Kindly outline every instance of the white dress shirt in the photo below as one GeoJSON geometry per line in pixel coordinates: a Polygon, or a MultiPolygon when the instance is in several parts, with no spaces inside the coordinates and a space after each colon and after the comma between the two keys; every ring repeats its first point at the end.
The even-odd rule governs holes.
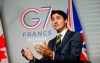
{"type": "Polygon", "coordinates": [[[65,35],[65,33],[66,33],[68,29],[66,27],[66,29],[62,31],[62,32],[57,34],[57,37],[60,33],[62,35],[61,38],[61,43],[63,39],[65,35]]]}

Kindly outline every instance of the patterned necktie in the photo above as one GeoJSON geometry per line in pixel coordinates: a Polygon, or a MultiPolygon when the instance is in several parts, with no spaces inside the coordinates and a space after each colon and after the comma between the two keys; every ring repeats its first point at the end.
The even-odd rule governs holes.
{"type": "Polygon", "coordinates": [[[56,42],[56,49],[61,42],[61,36],[63,35],[59,34],[57,39],[56,42]]]}

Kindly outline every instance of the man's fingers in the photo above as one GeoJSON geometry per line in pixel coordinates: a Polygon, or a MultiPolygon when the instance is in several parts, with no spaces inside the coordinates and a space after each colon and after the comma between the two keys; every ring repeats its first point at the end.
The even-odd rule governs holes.
{"type": "Polygon", "coordinates": [[[42,51],[43,47],[42,45],[35,45],[34,47],[37,49],[41,49],[42,51]]]}
{"type": "Polygon", "coordinates": [[[34,46],[36,51],[40,54],[42,55],[44,52],[44,47],[41,45],[36,45],[34,46]]]}
{"type": "Polygon", "coordinates": [[[49,46],[45,43],[47,42],[42,43],[44,44],[44,47],[48,47],[49,46]]]}
{"type": "Polygon", "coordinates": [[[42,47],[40,46],[35,46],[36,51],[40,52],[41,50],[42,52],[42,47]]]}
{"type": "Polygon", "coordinates": [[[26,57],[25,56],[25,50],[23,49],[21,50],[22,56],[26,57]]]}
{"type": "Polygon", "coordinates": [[[24,49],[21,50],[22,56],[24,56],[24,58],[29,51],[30,53],[30,49],[28,48],[24,49]]]}
{"type": "Polygon", "coordinates": [[[21,52],[22,54],[24,51],[24,49],[22,49],[21,52]]]}
{"type": "Polygon", "coordinates": [[[27,52],[31,52],[29,48],[27,46],[26,51],[27,52]]]}

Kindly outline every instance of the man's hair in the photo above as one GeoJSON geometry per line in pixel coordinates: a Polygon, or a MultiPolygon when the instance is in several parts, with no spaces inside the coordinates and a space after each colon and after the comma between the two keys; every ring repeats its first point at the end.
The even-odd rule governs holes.
{"type": "Polygon", "coordinates": [[[65,19],[63,20],[67,19],[67,14],[64,12],[60,10],[52,10],[51,15],[52,18],[52,15],[57,13],[58,14],[60,15],[65,19]]]}

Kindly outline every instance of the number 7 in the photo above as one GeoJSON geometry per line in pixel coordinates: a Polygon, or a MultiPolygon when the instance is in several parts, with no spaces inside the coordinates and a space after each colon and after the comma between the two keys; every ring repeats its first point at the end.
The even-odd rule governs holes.
{"type": "Polygon", "coordinates": [[[41,12],[44,11],[48,10],[48,13],[43,26],[44,29],[47,28],[50,20],[51,15],[51,11],[54,10],[50,7],[40,7],[42,8],[41,11],[41,12]]]}

